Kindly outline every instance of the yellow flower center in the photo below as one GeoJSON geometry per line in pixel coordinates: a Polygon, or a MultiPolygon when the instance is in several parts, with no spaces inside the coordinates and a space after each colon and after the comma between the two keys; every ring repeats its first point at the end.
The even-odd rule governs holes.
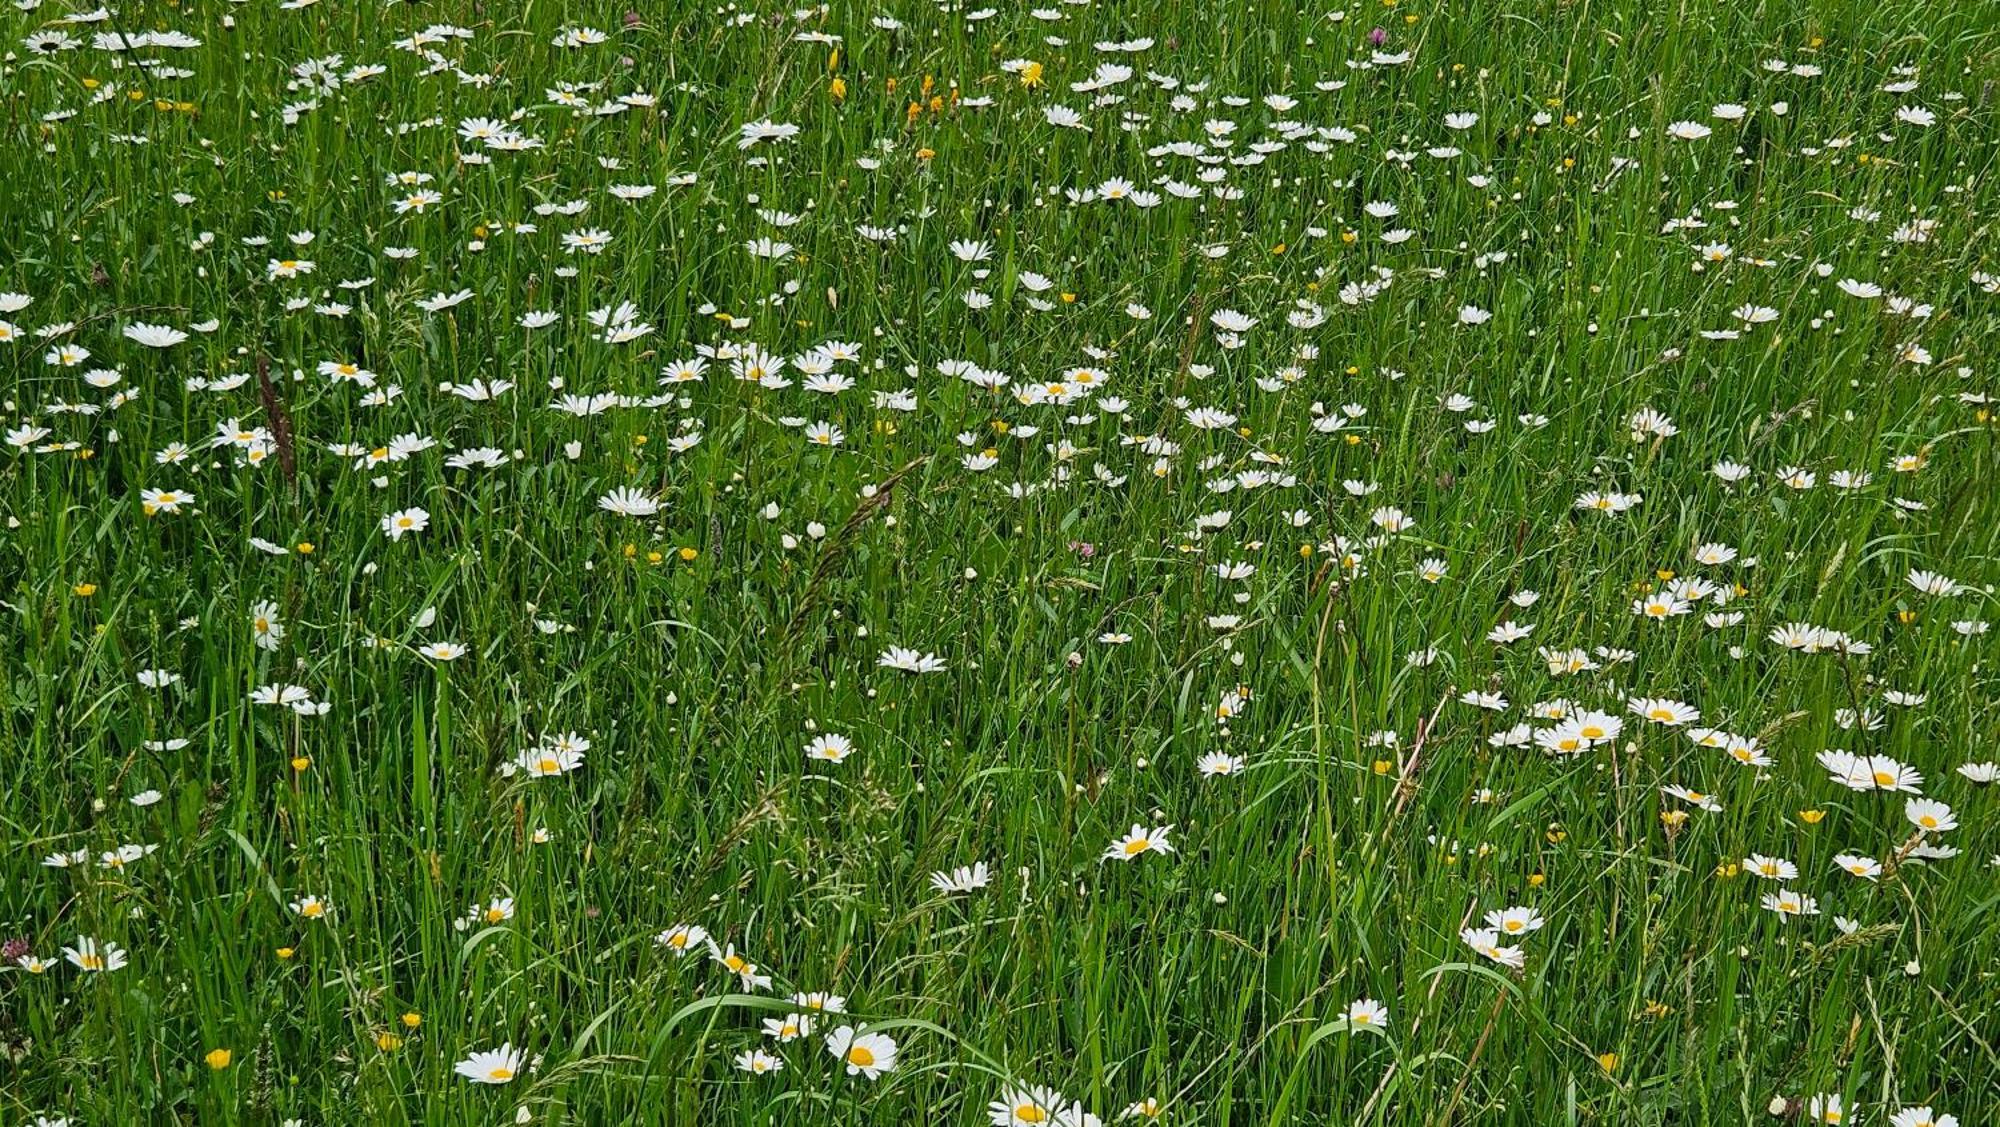
{"type": "Polygon", "coordinates": [[[1025,1123],[1042,1123],[1048,1121],[1049,1115],[1043,1108],[1031,1102],[1017,1105],[1013,1110],[1014,1117],[1018,1120],[1025,1123]]]}
{"type": "Polygon", "coordinates": [[[515,1074],[514,1070],[505,1066],[497,1066],[489,1071],[489,1079],[498,1082],[503,1082],[511,1080],[515,1074]]]}
{"type": "Polygon", "coordinates": [[[1150,840],[1142,837],[1127,842],[1122,846],[1125,856],[1135,856],[1147,850],[1150,845],[1150,840]]]}
{"type": "Polygon", "coordinates": [[[873,1052],[865,1046],[857,1044],[850,1047],[846,1058],[849,1064],[863,1068],[872,1067],[876,1062],[876,1058],[873,1052]]]}

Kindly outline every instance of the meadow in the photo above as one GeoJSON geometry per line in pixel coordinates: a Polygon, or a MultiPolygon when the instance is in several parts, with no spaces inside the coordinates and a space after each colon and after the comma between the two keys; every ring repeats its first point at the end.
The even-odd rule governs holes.
{"type": "Polygon", "coordinates": [[[2000,552],[2000,425],[1992,405],[2000,308],[2000,14],[1975,0],[1573,0],[825,5],[13,0],[0,11],[0,996],[0,1124],[723,1124],[1964,1125],[2000,1123],[2000,679],[1991,658],[2000,552]]]}

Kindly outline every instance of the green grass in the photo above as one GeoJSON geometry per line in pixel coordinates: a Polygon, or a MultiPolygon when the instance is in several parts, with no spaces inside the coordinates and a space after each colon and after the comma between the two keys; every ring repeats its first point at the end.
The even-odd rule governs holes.
{"type": "Polygon", "coordinates": [[[1991,349],[2000,308],[1993,231],[2000,28],[1977,3],[1792,4],[1100,5],[804,12],[666,5],[135,3],[94,24],[53,1],[1,14],[0,291],[16,292],[0,357],[9,445],[0,449],[0,940],[49,966],[0,969],[0,1123],[559,1123],[972,1123],[1028,1085],[1071,1127],[1151,1098],[1175,1124],[1748,1124],[1784,1114],[1874,1125],[1922,1104],[1972,1127],[2000,1115],[2000,794],[1957,768],[2000,760],[1991,634],[2000,532],[1991,349]],[[659,386],[663,367],[730,345],[797,360],[830,341],[858,349],[837,395],[739,381],[720,357],[699,382],[659,386]],[[1917,837],[1902,795],[1843,787],[1815,758],[1826,748],[1894,758],[1960,823],[1917,837]],[[1623,734],[1570,756],[1502,739],[1556,700],[1623,718],[1623,734]],[[1524,905],[1542,917],[1512,970],[1460,940],[1487,912],[1524,905]],[[823,1036],[851,1022],[899,1043],[893,1071],[848,1076],[823,1036]],[[750,993],[700,945],[680,958],[654,936],[695,924],[774,980],[750,993]],[[548,779],[501,768],[566,732],[590,741],[580,766],[548,779]],[[762,1036],[801,990],[846,998],[799,1041],[762,1036]],[[1694,575],[1722,592],[1663,622],[1632,603],[1694,575]],[[453,1065],[506,1042],[528,1053],[505,1085],[470,1084],[453,1065]],[[1749,768],[1686,737],[1697,726],[1757,737],[1771,765],[1749,768]],[[1843,632],[1857,652],[1794,652],[1767,637],[1789,622],[1843,632]],[[384,70],[317,91],[292,68],[333,55],[384,70]],[[588,315],[628,300],[651,333],[609,345],[588,315]],[[1171,828],[1172,852],[1103,859],[1133,824],[1171,828]],[[62,956],[82,936],[120,945],[126,966],[89,974],[62,956]],[[1016,399],[1083,366],[1102,386],[1069,404],[1016,399]],[[1675,729],[1628,712],[1639,696],[1688,702],[1701,720],[1675,729]],[[541,145],[494,152],[456,132],[487,117],[541,145]],[[197,46],[93,47],[110,33],[184,32],[197,46]],[[991,885],[946,896],[928,875],[978,862],[991,885]],[[440,66],[394,43],[440,22],[471,31],[433,44],[440,66]],[[303,686],[325,715],[251,702],[269,685],[303,686]],[[878,667],[890,645],[941,657],[938,673],[878,667]],[[1159,202],[1074,202],[1117,176],[1159,202]],[[317,369],[329,360],[369,370],[386,403],[317,369]],[[650,94],[612,115],[554,105],[564,83],[590,104],[650,94]],[[661,503],[641,518],[599,508],[621,487],[661,503]],[[1598,667],[1556,677],[1541,650],[1582,650],[1598,667]],[[1588,491],[1644,498],[1615,516],[1576,508],[1588,491]],[[740,148],[741,126],[767,118],[799,132],[740,148]],[[1257,320],[1233,348],[1210,317],[1231,308],[1257,320]],[[855,745],[837,765],[802,750],[828,731],[855,745]],[[188,332],[162,349],[123,335],[136,322],[188,332]],[[624,397],[587,417],[554,409],[563,395],[624,397]],[[1819,910],[1788,919],[1759,903],[1788,889],[1819,910]],[[391,541],[383,517],[415,507],[430,525],[391,541]],[[1797,865],[1785,882],[1742,870],[1751,853],[1797,865]],[[1072,90],[1106,62],[1134,72],[1103,91],[1072,90]],[[400,215],[408,172],[442,198],[400,215]],[[176,511],[146,512],[141,490],[192,492],[176,511]],[[1378,1029],[1343,1020],[1364,997],[1389,1007],[1378,1029]],[[1672,435],[1632,435],[1641,408],[1670,416],[1672,435]],[[602,253],[566,253],[565,233],[608,233],[602,253]],[[784,1061],[774,1076],[733,1067],[752,1048],[784,1061]],[[1836,868],[1843,852],[1883,862],[1872,880],[1836,868]],[[211,444],[220,426],[262,431],[249,447],[211,444]],[[157,848],[119,867],[97,860],[125,843],[157,848]],[[969,365],[1010,377],[998,391],[958,377],[969,365]],[[511,381],[488,401],[447,386],[511,381]],[[490,446],[496,469],[446,465],[490,446]],[[1913,568],[1964,588],[1924,594],[1913,568]],[[283,636],[258,645],[263,602],[283,636]],[[1204,778],[1213,751],[1244,769],[1204,778]]]}

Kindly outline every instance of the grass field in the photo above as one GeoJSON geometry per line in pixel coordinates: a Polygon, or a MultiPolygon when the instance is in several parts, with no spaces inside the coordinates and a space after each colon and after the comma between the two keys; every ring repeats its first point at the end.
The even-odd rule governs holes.
{"type": "Polygon", "coordinates": [[[775,8],[693,5],[17,0],[0,12],[0,383],[0,942],[0,1126],[61,1123],[1256,1124],[1930,1125],[2000,1123],[2000,677],[1991,656],[2000,566],[2000,427],[1991,404],[2000,303],[2000,17],[1976,1],[1211,3],[775,8]]]}

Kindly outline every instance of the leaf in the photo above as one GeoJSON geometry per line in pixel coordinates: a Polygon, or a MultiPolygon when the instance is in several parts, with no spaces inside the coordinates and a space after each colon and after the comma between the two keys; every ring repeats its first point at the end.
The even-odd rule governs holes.
{"type": "MultiPolygon", "coordinates": [[[[1351,1033],[1357,1030],[1344,1015],[1315,1028],[1300,1045],[1297,1057],[1283,1089],[1273,1105],[1269,1123],[1274,1127],[1283,1121],[1298,1084],[1302,1077],[1307,1060],[1313,1048],[1326,1039],[1338,1033],[1351,1033]]],[[[1381,1037],[1393,1047],[1394,1042],[1383,1028],[1371,1025],[1362,1025],[1358,1029],[1381,1037]]]]}
{"type": "Polygon", "coordinates": [[[615,1001],[587,1025],[573,1044],[571,1051],[572,1056],[582,1056],[589,1043],[601,1027],[616,1013],[623,1003],[622,999],[615,1001]]]}
{"type": "Polygon", "coordinates": [[[511,928],[505,925],[493,925],[484,928],[470,937],[460,951],[458,960],[461,971],[475,950],[497,934],[512,932],[511,928]]]}
{"type": "Polygon", "coordinates": [[[1454,962],[1439,965],[1420,975],[1420,979],[1430,979],[1447,972],[1456,972],[1472,974],[1492,980],[1513,996],[1518,1001],[1525,1000],[1518,983],[1491,968],[1465,962],[1454,962]]]}
{"type": "Polygon", "coordinates": [[[1489,835],[1506,824],[1514,818],[1532,808],[1553,791],[1570,780],[1567,775],[1559,775],[1548,783],[1515,801],[1500,811],[1488,825],[1486,831],[1489,835]]]}
{"type": "Polygon", "coordinates": [[[670,1017],[662,1029],[662,1036],[668,1035],[686,1019],[705,1012],[733,1007],[789,1012],[797,1007],[787,1000],[744,994],[723,994],[701,998],[684,1006],[670,1017]]]}
{"type": "Polygon", "coordinates": [[[223,830],[236,844],[249,861],[254,870],[263,877],[268,895],[282,908],[285,904],[284,898],[277,884],[262,861],[259,853],[255,848],[244,836],[234,829],[223,830]]]}

